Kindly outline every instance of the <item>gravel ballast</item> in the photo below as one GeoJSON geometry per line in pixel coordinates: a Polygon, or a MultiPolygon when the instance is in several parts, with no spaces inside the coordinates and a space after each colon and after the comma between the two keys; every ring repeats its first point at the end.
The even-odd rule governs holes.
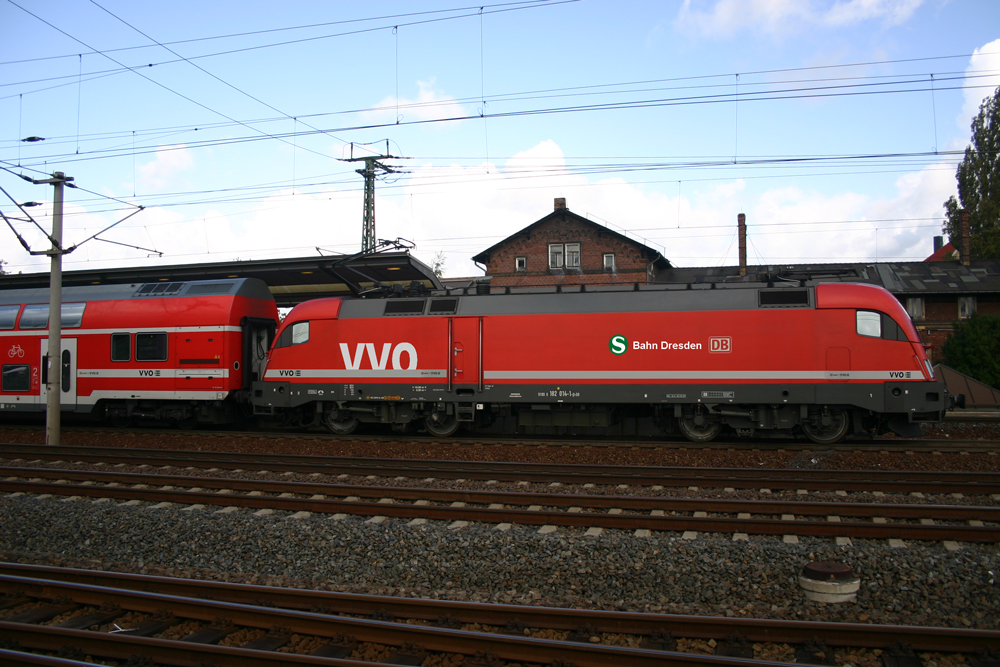
{"type": "Polygon", "coordinates": [[[151,503],[98,502],[19,495],[0,497],[0,555],[4,560],[377,594],[521,604],[676,613],[997,629],[1000,618],[1000,551],[997,545],[965,544],[959,552],[949,552],[939,543],[908,542],[906,548],[891,548],[881,540],[855,540],[852,546],[837,547],[831,539],[802,537],[798,544],[787,544],[777,537],[752,537],[746,542],[735,542],[726,534],[700,534],[696,540],[684,540],[679,533],[654,532],[651,537],[635,537],[631,532],[607,530],[599,538],[585,537],[583,529],[562,528],[543,536],[534,527],[516,525],[504,533],[491,524],[472,523],[455,531],[442,521],[413,526],[398,518],[368,524],[365,517],[334,518],[318,514],[291,520],[287,512],[255,517],[249,509],[219,515],[214,508],[183,510],[181,506],[153,509],[151,503]],[[846,562],[862,579],[857,602],[840,605],[807,602],[796,581],[800,568],[811,560],[846,562]]]}

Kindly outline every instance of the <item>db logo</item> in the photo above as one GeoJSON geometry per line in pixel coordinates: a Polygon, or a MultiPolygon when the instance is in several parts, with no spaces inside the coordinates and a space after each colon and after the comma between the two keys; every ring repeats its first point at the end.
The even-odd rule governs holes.
{"type": "Polygon", "coordinates": [[[709,337],[709,349],[710,353],[730,353],[732,350],[732,342],[731,337],[709,337]]]}

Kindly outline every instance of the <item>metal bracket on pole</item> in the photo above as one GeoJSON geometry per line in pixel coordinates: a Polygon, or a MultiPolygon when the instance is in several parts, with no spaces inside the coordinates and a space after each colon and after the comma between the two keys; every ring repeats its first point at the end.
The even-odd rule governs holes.
{"type": "Polygon", "coordinates": [[[386,143],[386,154],[354,158],[353,153],[354,143],[351,144],[351,157],[341,160],[347,162],[355,162],[364,161],[365,167],[355,171],[365,178],[362,243],[361,249],[363,254],[376,249],[375,226],[375,209],[374,205],[375,187],[375,178],[382,173],[403,173],[396,169],[384,164],[379,160],[396,159],[400,157],[388,154],[388,139],[386,143]]]}

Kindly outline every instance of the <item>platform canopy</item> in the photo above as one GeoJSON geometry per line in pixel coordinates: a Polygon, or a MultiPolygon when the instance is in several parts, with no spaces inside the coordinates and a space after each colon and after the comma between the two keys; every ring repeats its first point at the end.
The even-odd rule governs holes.
{"type": "MultiPolygon", "coordinates": [[[[441,283],[430,268],[406,252],[386,252],[360,257],[338,256],[317,256],[283,259],[242,261],[71,271],[63,272],[63,286],[209,280],[231,278],[258,278],[267,284],[280,307],[288,307],[313,298],[333,296],[347,296],[358,290],[372,289],[377,281],[384,284],[408,286],[416,280],[426,289],[442,289],[441,283]]],[[[0,275],[0,289],[49,287],[49,273],[44,273],[0,275]]]]}

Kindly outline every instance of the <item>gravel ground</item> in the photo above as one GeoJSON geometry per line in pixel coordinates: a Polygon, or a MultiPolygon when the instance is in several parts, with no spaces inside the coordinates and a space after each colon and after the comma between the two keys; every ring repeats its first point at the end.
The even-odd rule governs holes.
{"type": "Polygon", "coordinates": [[[247,510],[218,515],[213,508],[189,511],[113,502],[70,501],[26,496],[0,498],[0,556],[6,560],[354,592],[475,601],[674,613],[985,628],[996,629],[1000,620],[1000,551],[996,545],[965,545],[961,551],[949,552],[937,543],[909,543],[905,549],[891,549],[882,541],[858,540],[850,547],[836,547],[831,540],[803,537],[799,544],[784,544],[779,537],[751,537],[750,542],[734,542],[726,535],[704,535],[684,541],[678,533],[657,533],[641,539],[625,531],[606,531],[598,538],[585,537],[582,530],[564,528],[544,536],[531,527],[515,526],[506,533],[489,524],[473,523],[460,530],[449,530],[443,521],[413,527],[393,518],[375,525],[358,516],[337,521],[323,514],[291,521],[287,512],[257,518],[247,510]],[[847,562],[863,580],[856,604],[826,605],[807,601],[797,586],[798,571],[810,560],[847,562]]]}

